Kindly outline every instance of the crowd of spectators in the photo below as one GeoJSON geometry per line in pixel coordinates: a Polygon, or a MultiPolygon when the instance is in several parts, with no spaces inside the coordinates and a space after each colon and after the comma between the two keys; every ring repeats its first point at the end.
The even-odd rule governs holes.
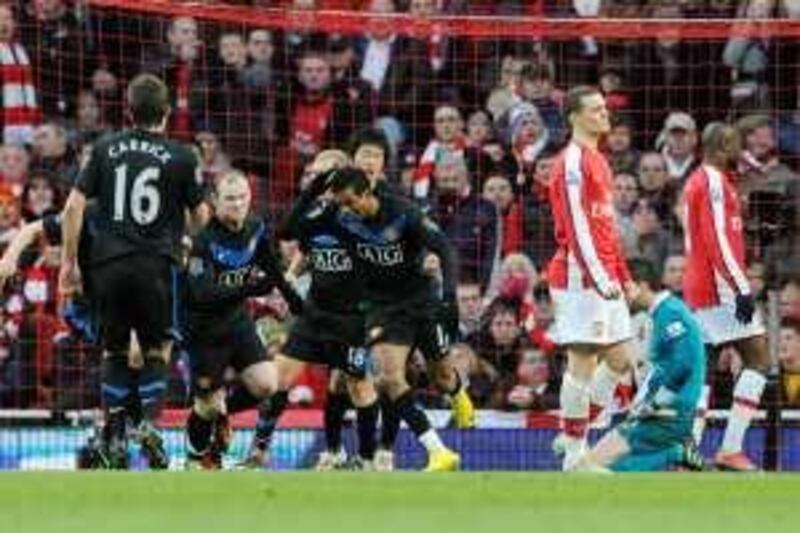
{"type": "MultiPolygon", "coordinates": [[[[123,94],[126,81],[141,71],[163,76],[173,93],[169,134],[195,146],[206,184],[227,168],[240,168],[250,175],[256,210],[278,221],[301,185],[305,167],[322,148],[346,147],[354,131],[377,128],[387,141],[386,176],[438,221],[460,253],[461,277],[458,293],[463,341],[456,349],[476,405],[492,409],[555,409],[563,360],[548,334],[553,311],[542,271],[555,249],[547,190],[550,165],[568,135],[561,104],[565,89],[579,82],[600,86],[613,112],[612,130],[603,145],[614,172],[615,205],[626,256],[648,258],[662,270],[664,286],[679,294],[685,261],[680,208],[681,185],[699,163],[698,134],[710,119],[734,120],[745,139],[739,183],[745,206],[752,279],[765,303],[767,288],[781,290],[779,363],[787,402],[800,407],[800,244],[797,165],[800,150],[800,50],[793,39],[715,36],[686,41],[671,33],[640,40],[566,39],[472,39],[432,30],[404,35],[392,23],[369,24],[361,35],[324,34],[310,29],[289,31],[207,22],[187,16],[173,17],[95,8],[82,1],[30,0],[0,4],[0,246],[5,246],[22,224],[59,210],[89,145],[100,135],[125,124],[123,94]]],[[[21,273],[6,286],[0,311],[0,406],[82,407],[96,403],[96,352],[77,345],[58,316],[55,285],[59,251],[42,243],[24,255],[21,273]]],[[[800,2],[793,0],[680,0],[257,0],[233,3],[300,10],[357,9],[378,15],[407,12],[421,18],[443,15],[681,18],[738,18],[743,25],[753,18],[800,17],[800,2]]],[[[265,340],[276,351],[285,333],[284,310],[277,300],[257,304],[265,340]]],[[[714,377],[722,384],[737,370],[737,354],[727,349],[714,365],[714,377]]],[[[301,403],[319,404],[324,381],[312,375],[294,398],[301,403]]],[[[173,402],[184,402],[185,361],[174,364],[173,402]]],[[[280,249],[289,260],[297,249],[287,242],[280,249]]]]}

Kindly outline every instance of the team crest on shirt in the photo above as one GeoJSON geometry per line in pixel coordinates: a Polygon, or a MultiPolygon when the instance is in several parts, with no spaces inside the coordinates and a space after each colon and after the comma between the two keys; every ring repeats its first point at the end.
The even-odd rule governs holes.
{"type": "Polygon", "coordinates": [[[676,321],[667,325],[665,329],[665,337],[669,340],[673,340],[678,338],[682,336],[686,333],[686,329],[683,323],[676,321]]]}

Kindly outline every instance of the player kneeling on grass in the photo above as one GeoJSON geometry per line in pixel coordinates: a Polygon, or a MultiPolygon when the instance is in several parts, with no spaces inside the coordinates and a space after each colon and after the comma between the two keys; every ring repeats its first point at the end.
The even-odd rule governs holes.
{"type": "Polygon", "coordinates": [[[604,437],[578,460],[574,470],[597,471],[609,469],[616,471],[655,471],[683,467],[696,470],[703,469],[702,459],[695,449],[692,433],[694,413],[705,379],[705,357],[702,334],[698,324],[685,304],[667,291],[660,291],[659,277],[652,264],[643,260],[632,260],[629,264],[633,280],[640,290],[631,305],[648,310],[652,323],[652,335],[648,352],[650,369],[634,401],[628,418],[604,437]]]}
{"type": "Polygon", "coordinates": [[[218,178],[212,197],[216,215],[195,240],[189,257],[187,278],[188,302],[186,332],[186,347],[191,362],[194,403],[187,425],[188,445],[188,467],[219,468],[226,444],[227,424],[223,415],[254,407],[276,390],[277,374],[274,363],[268,361],[254,324],[243,305],[249,297],[264,295],[276,288],[280,290],[294,314],[302,310],[302,301],[284,279],[264,222],[250,215],[251,192],[246,177],[237,171],[230,171],[218,178]],[[223,376],[228,365],[237,371],[243,385],[225,399],[223,388],[223,376]]]}

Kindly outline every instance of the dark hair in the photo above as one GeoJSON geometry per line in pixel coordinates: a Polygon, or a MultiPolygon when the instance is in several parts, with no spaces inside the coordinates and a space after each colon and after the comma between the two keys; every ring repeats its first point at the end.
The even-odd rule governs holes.
{"type": "Polygon", "coordinates": [[[139,74],[129,84],[127,90],[127,102],[134,125],[141,127],[151,127],[160,125],[170,108],[169,93],[168,88],[161,79],[151,74],[139,74]]]}
{"type": "Polygon", "coordinates": [[[371,184],[365,172],[355,167],[346,167],[339,169],[334,169],[330,171],[326,180],[331,191],[336,194],[349,189],[355,194],[360,195],[371,190],[371,184]]]}
{"type": "Polygon", "coordinates": [[[520,76],[522,80],[529,81],[535,81],[540,80],[551,81],[552,77],[551,70],[548,65],[541,63],[526,63],[521,69],[520,76]]]}
{"type": "Polygon", "coordinates": [[[385,159],[388,161],[391,155],[391,148],[384,132],[378,128],[364,128],[355,132],[348,143],[348,152],[352,158],[361,146],[368,145],[378,147],[383,151],[385,159]]]}
{"type": "Polygon", "coordinates": [[[633,281],[638,283],[643,282],[647,283],[652,290],[661,290],[661,279],[658,270],[652,262],[648,260],[639,258],[632,258],[628,260],[628,265],[631,275],[633,281]]]}
{"type": "Polygon", "coordinates": [[[786,317],[781,320],[780,325],[780,329],[792,329],[795,333],[800,334],[800,319],[791,317],[786,317]]]}
{"type": "Polygon", "coordinates": [[[600,90],[595,87],[587,85],[579,85],[572,88],[567,92],[564,103],[564,115],[569,121],[569,117],[574,113],[580,112],[583,108],[583,99],[588,96],[596,94],[600,94],[600,90]]]}

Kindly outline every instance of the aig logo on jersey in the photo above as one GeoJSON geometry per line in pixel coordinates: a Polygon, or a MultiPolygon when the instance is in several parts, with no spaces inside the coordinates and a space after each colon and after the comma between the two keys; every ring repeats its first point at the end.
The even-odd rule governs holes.
{"type": "Polygon", "coordinates": [[[229,287],[240,287],[244,285],[250,273],[250,267],[249,266],[238,269],[227,271],[220,273],[218,279],[220,284],[229,287]]]}
{"type": "Polygon", "coordinates": [[[315,270],[323,272],[347,272],[352,271],[352,263],[351,259],[345,250],[334,248],[329,249],[315,249],[311,251],[310,256],[313,267],[315,270]]]}
{"type": "Polygon", "coordinates": [[[397,265],[402,263],[404,259],[403,247],[400,244],[380,245],[359,243],[357,247],[357,251],[360,258],[375,264],[388,267],[397,265]]]}

